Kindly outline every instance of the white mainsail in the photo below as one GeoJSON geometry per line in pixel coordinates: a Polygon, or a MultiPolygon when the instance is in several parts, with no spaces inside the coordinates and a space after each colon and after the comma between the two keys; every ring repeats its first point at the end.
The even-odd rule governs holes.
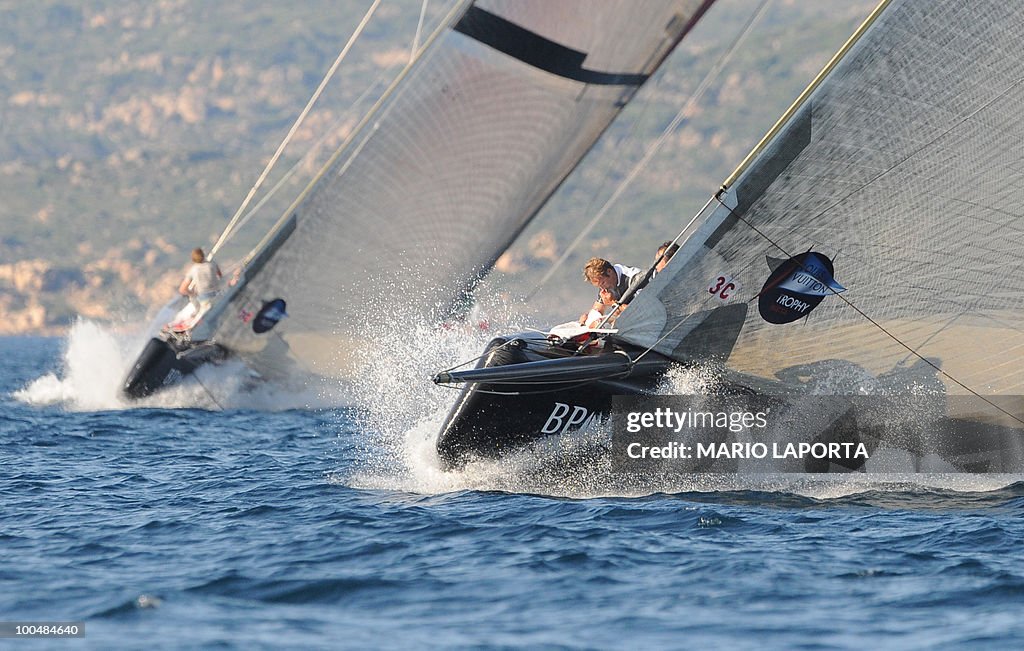
{"type": "Polygon", "coordinates": [[[346,339],[371,336],[374,321],[420,322],[448,316],[535,214],[644,82],[714,0],[479,0],[461,8],[442,26],[411,69],[390,89],[381,105],[336,154],[263,242],[244,260],[245,276],[195,332],[195,338],[210,338],[270,375],[294,364],[327,375],[344,362],[346,339]]]}
{"type": "Polygon", "coordinates": [[[668,266],[637,296],[617,323],[621,339],[685,361],[723,352],[731,369],[756,376],[821,382],[820,393],[844,390],[827,382],[830,371],[845,369],[849,377],[901,376],[902,390],[931,386],[953,393],[1010,396],[1024,392],[1024,246],[1024,51],[1024,12],[1017,4],[991,0],[971,2],[894,0],[882,3],[780,124],[724,185],[716,209],[688,230],[684,244],[668,266]],[[785,280],[814,282],[820,296],[779,289],[785,280]],[[807,263],[824,269],[830,262],[833,268],[808,275],[807,263]],[[696,329],[712,315],[714,327],[696,329]],[[771,277],[782,261],[791,265],[771,277]]]}

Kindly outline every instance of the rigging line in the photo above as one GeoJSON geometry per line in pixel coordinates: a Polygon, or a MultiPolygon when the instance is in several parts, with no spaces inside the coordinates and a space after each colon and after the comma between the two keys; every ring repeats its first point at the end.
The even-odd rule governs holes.
{"type": "MultiPolygon", "coordinates": [[[[853,189],[807,220],[809,221],[819,219],[857,194],[872,186],[881,179],[920,155],[926,150],[932,147],[963,125],[1007,95],[1015,88],[1024,82],[1024,77],[1013,82],[1002,91],[980,106],[966,115],[930,140],[909,153],[903,158],[897,161],[868,180],[858,187],[853,189]]],[[[726,206],[729,212],[742,220],[732,209],[726,206]]],[[[789,231],[795,233],[797,229],[795,227],[789,231]]],[[[728,188],[724,183],[721,190],[728,188]]],[[[750,224],[743,219],[744,223],[750,224]]]]}
{"type": "Polygon", "coordinates": [[[413,41],[410,54],[410,64],[414,61],[417,53],[419,41],[421,36],[422,30],[429,0],[423,0],[418,22],[413,41]]]}
{"type": "MultiPolygon", "coordinates": [[[[827,289],[880,331],[909,352],[913,356],[973,395],[1003,414],[1024,425],[1024,420],[996,404],[941,368],[891,332],[854,304],[840,293],[835,291],[829,284],[825,283],[827,289]]],[[[794,257],[777,242],[756,227],[726,204],[716,195],[719,204],[727,209],[730,214],[778,249],[789,258],[794,257]]],[[[804,267],[804,272],[811,273],[804,267]]],[[[798,263],[802,267],[802,263],[798,263]]]]}
{"type": "MultiPolygon", "coordinates": [[[[1022,83],[1024,79],[1019,79],[993,98],[946,130],[867,182],[862,186],[852,191],[818,213],[814,218],[819,218],[857,193],[863,190],[939,141],[965,122],[969,120],[1007,94],[1015,87],[1022,83]]],[[[902,341],[875,321],[846,298],[829,286],[829,290],[868,321],[915,357],[919,359],[956,384],[1001,412],[1020,423],[1024,424],[1023,420],[1003,409],[925,358],[912,347],[902,341]]],[[[727,187],[724,183],[722,189],[712,197],[732,215],[745,224],[788,257],[794,257],[779,244],[758,229],[722,201],[720,197],[727,187]]],[[[662,342],[684,323],[686,319],[682,319],[670,330],[638,356],[636,362],[662,342]]],[[[682,231],[687,229],[707,207],[706,204],[682,231]]]]}
{"type": "MultiPolygon", "coordinates": [[[[961,317],[968,313],[966,312],[961,312],[956,314],[936,331],[924,339],[918,346],[919,347],[924,346],[937,337],[961,317]]],[[[912,355],[907,355],[897,363],[897,366],[902,366],[906,365],[907,361],[912,358],[912,355]]],[[[807,316],[809,319],[809,314],[807,316]]]]}
{"type": "Polygon", "coordinates": [[[362,93],[338,119],[282,177],[239,221],[232,229],[236,232],[250,221],[255,214],[267,203],[304,164],[308,162],[312,155],[322,147],[327,140],[341,125],[350,115],[353,107],[358,106],[383,79],[383,75],[380,75],[375,82],[362,93]]]}
{"type": "Polygon", "coordinates": [[[282,332],[274,330],[273,333],[282,344],[288,349],[290,358],[309,376],[319,376],[299,355],[295,354],[287,340],[285,340],[282,332]]]}
{"type": "MultiPolygon", "coordinates": [[[[362,133],[369,121],[375,118],[419,60],[423,57],[426,50],[444,31],[446,26],[458,16],[474,0],[453,0],[450,11],[440,22],[434,31],[419,50],[416,61],[405,65],[401,71],[391,82],[389,86],[362,118],[317,174],[292,203],[271,229],[242,262],[247,264],[266,252],[268,247],[276,242],[280,245],[278,238],[288,238],[286,229],[297,219],[294,211],[305,202],[324,176],[334,169],[338,161],[358,137],[371,137],[362,133]]],[[[363,145],[357,148],[357,153],[363,145]]]]}
{"type": "Polygon", "coordinates": [[[197,372],[193,372],[193,376],[197,382],[206,393],[213,402],[222,412],[226,410],[224,408],[220,403],[215,397],[213,393],[209,389],[202,381],[199,377],[197,372]]]}
{"type": "MultiPolygon", "coordinates": [[[[831,292],[879,330],[909,352],[913,356],[932,368],[937,372],[1003,414],[1022,424],[1023,420],[999,406],[936,365],[873,319],[840,293],[829,287],[831,292]]],[[[1020,79],[1013,83],[1002,92],[927,143],[923,145],[903,159],[880,173],[874,178],[820,212],[816,217],[820,217],[836,206],[846,201],[849,197],[871,185],[882,177],[908,161],[949,134],[962,124],[990,106],[1024,81],[1020,79]]],[[[788,257],[794,257],[774,240],[754,226],[721,200],[721,194],[726,189],[724,184],[722,190],[712,197],[732,215],[788,257]]],[[[670,330],[640,354],[634,361],[638,361],[680,327],[687,319],[682,319],[670,330]]],[[[706,204],[677,237],[677,240],[705,209],[706,204]]]]}
{"type": "Polygon", "coordinates": [[[634,364],[639,361],[673,333],[687,321],[688,317],[693,315],[691,314],[683,318],[672,328],[650,346],[645,349],[634,361],[634,364]]]}
{"type": "Polygon", "coordinates": [[[351,154],[335,176],[341,176],[379,126],[379,121],[387,114],[388,108],[382,108],[400,87],[406,76],[410,74],[416,64],[424,55],[428,47],[445,32],[445,28],[474,0],[454,0],[450,6],[451,10],[441,21],[435,30],[420,48],[414,61],[406,64],[396,77],[392,79],[390,85],[363,116],[347,137],[317,174],[293,202],[275,225],[247,258],[246,262],[255,257],[260,250],[273,241],[294,217],[293,212],[305,202],[323,177],[336,167],[343,154],[347,153],[357,138],[364,138],[351,154]],[[376,117],[377,123],[372,127],[366,126],[376,117]],[[370,133],[364,135],[364,129],[370,129],[370,133]]]}
{"type": "Polygon", "coordinates": [[[384,80],[386,75],[382,72],[370,86],[366,89],[351,103],[349,107],[325,133],[284,176],[236,225],[233,230],[237,231],[251,220],[251,219],[262,207],[284,184],[288,179],[296,173],[303,163],[307,161],[315,151],[319,149],[339,126],[347,119],[355,107],[359,106],[374,89],[384,80]]]}
{"type": "MultiPolygon", "coordinates": [[[[650,280],[658,264],[661,263],[669,249],[673,246],[682,247],[694,233],[690,233],[680,245],[679,240],[684,234],[708,208],[717,197],[712,196],[678,233],[661,254],[654,261],[644,274],[644,279],[627,290],[614,305],[612,309],[599,324],[597,330],[605,327],[621,305],[628,304],[628,300],[637,294],[650,280]]],[[[579,354],[588,342],[586,340],[575,353],[579,354]]],[[[650,350],[649,348],[644,354],[650,350]]]]}
{"type": "MultiPolygon", "coordinates": [[[[647,118],[653,106],[653,100],[648,100],[642,104],[643,107],[631,122],[625,134],[617,141],[619,145],[632,142],[636,138],[642,124],[647,118]]],[[[550,275],[560,267],[566,257],[579,243],[574,241],[567,249],[566,256],[556,261],[546,275],[537,285],[531,293],[525,296],[523,300],[528,300],[550,279],[550,275]]],[[[607,180],[609,184],[613,180],[611,176],[617,161],[615,156],[604,156],[603,171],[595,176],[597,178],[607,180]]],[[[580,214],[584,215],[594,214],[601,197],[599,192],[593,192],[587,202],[587,206],[580,214]]],[[[657,70],[657,80],[655,84],[659,83],[665,76],[665,68],[657,70]]],[[[581,92],[581,97],[587,90],[581,92]]]]}
{"type": "Polygon", "coordinates": [[[576,237],[530,293],[525,296],[523,300],[529,300],[542,288],[588,234],[604,217],[612,206],[647,165],[671,134],[693,109],[751,31],[753,27],[764,13],[771,0],[763,0],[729,48],[705,76],[694,92],[659,137],[647,150],[641,159],[620,183],[591,220],[576,237]]]}
{"type": "MultiPolygon", "coordinates": [[[[683,247],[693,234],[691,232],[680,245],[679,241],[686,232],[709,207],[718,196],[714,194],[687,223],[645,272],[643,280],[630,288],[623,294],[600,323],[596,329],[604,328],[615,315],[624,300],[629,301],[641,289],[647,285],[659,263],[661,263],[669,249],[673,246],[683,247]]],[[[637,361],[649,352],[652,348],[660,343],[679,327],[681,323],[676,326],[643,352],[635,361],[637,361]]],[[[582,342],[573,355],[580,355],[593,338],[588,338],[582,342]]]]}
{"type": "Polygon", "coordinates": [[[332,65],[313,94],[272,157],[217,241],[211,249],[208,259],[212,259],[215,254],[234,229],[237,222],[253,197],[255,193],[262,184],[305,118],[356,41],[375,12],[382,0],[375,0],[345,46],[332,65]]]}
{"type": "Polygon", "coordinates": [[[476,357],[457,364],[451,367],[438,372],[437,374],[446,373],[479,360],[487,356],[493,352],[495,352],[519,340],[518,338],[513,338],[494,348],[488,350],[476,357]]]}
{"type": "MultiPolygon", "coordinates": [[[[821,217],[837,206],[842,204],[855,194],[863,190],[872,185],[880,179],[916,156],[942,139],[964,123],[971,119],[979,113],[987,108],[1006,95],[1015,87],[1024,82],[1024,77],[1010,84],[1007,88],[984,104],[976,109],[930,141],[921,145],[918,149],[910,153],[903,159],[895,163],[887,169],[880,172],[872,179],[868,181],[863,185],[850,191],[846,196],[842,197],[829,206],[820,211],[814,218],[816,219],[821,217]]],[[[732,180],[732,176],[723,183],[720,191],[711,198],[717,201],[728,210],[731,214],[754,230],[758,234],[788,256],[791,257],[783,248],[736,213],[733,209],[722,202],[720,196],[725,190],[733,185],[732,180]]],[[[683,321],[681,321],[667,333],[657,340],[655,344],[645,350],[641,355],[641,357],[651,350],[660,343],[679,327],[683,321]]],[[[970,392],[976,394],[973,390],[967,387],[948,374],[935,367],[940,372],[947,377],[970,392]]],[[[924,359],[913,349],[897,339],[893,337],[899,344],[903,346],[915,356],[919,358],[924,359]]],[[[1024,423],[1024,421],[1001,409],[997,406],[993,405],[998,409],[1020,422],[1024,423]]],[[[689,227],[704,210],[703,208],[691,221],[684,230],[689,227]]],[[[781,130],[781,121],[773,128],[773,132],[781,130]]],[[[846,299],[839,296],[846,302],[859,312],[861,311],[846,299]]],[[[740,169],[745,169],[746,160],[733,175],[735,177],[740,169]]],[[[789,113],[795,112],[796,105],[791,109],[789,113]]],[[[863,316],[873,323],[873,321],[861,312],[863,316]]],[[[892,335],[882,328],[883,331],[891,337],[892,335]]],[[[884,2],[878,6],[878,10],[885,4],[884,2]]],[[[864,28],[869,24],[866,21],[864,28]]],[[[831,64],[825,69],[830,69],[831,64]]],[[[757,151],[761,144],[754,150],[757,151]]],[[[840,295],[829,288],[838,296],[840,295]]],[[[748,155],[748,160],[752,157],[748,155]]],[[[795,232],[795,228],[790,232],[795,232]]]]}

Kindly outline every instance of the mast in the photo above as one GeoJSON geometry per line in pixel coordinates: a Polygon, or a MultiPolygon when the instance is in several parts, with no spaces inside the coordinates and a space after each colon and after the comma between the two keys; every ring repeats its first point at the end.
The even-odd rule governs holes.
{"type": "Polygon", "coordinates": [[[207,318],[214,339],[258,367],[285,367],[301,357],[306,368],[337,357],[340,370],[350,352],[376,346],[381,324],[436,322],[446,317],[544,205],[651,74],[710,6],[713,0],[605,0],[597,5],[587,0],[489,0],[485,3],[459,2],[418,53],[245,260],[245,275],[207,318]],[[288,317],[269,336],[253,332],[248,321],[273,301],[284,301],[288,317]],[[297,353],[299,337],[318,342],[307,346],[309,353],[297,353]]]}
{"type": "Polygon", "coordinates": [[[695,222],[671,263],[635,298],[617,323],[619,339],[680,360],[701,361],[685,341],[703,323],[733,304],[751,307],[731,325],[738,333],[727,363],[733,371],[805,384],[818,391],[928,391],[938,395],[966,393],[979,401],[979,410],[1007,414],[982,394],[1014,395],[1024,390],[1024,374],[1007,352],[1024,348],[1024,256],[1008,234],[1019,232],[1024,193],[1019,170],[1024,169],[1024,150],[1006,144],[1024,140],[1019,107],[1024,100],[1024,58],[1017,45],[1024,35],[1019,8],[994,0],[980,0],[968,7],[954,0],[936,0],[925,5],[908,0],[886,0],[880,4],[724,183],[715,198],[719,205],[695,222]],[[817,376],[849,381],[850,386],[814,386],[817,376]],[[714,287],[731,286],[728,296],[716,294],[714,287]]]}
{"type": "Polygon", "coordinates": [[[881,0],[875,8],[804,90],[741,162],[733,172],[723,181],[719,192],[727,190],[746,169],[751,163],[789,122],[792,117],[803,105],[807,99],[819,86],[871,26],[892,0],[881,0]]]}

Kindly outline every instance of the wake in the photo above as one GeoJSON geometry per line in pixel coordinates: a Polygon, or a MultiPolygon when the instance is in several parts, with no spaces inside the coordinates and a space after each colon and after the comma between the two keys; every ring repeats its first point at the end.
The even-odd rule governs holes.
{"type": "MultiPolygon", "coordinates": [[[[437,371],[476,359],[492,336],[524,330],[509,323],[486,332],[407,330],[386,342],[391,354],[366,360],[359,373],[362,380],[354,390],[359,410],[357,428],[369,445],[362,448],[353,470],[331,477],[331,481],[355,488],[432,495],[465,491],[497,491],[579,499],[617,497],[634,498],[656,494],[711,493],[750,491],[824,499],[838,499],[867,492],[914,493],[927,488],[969,493],[994,491],[1021,481],[1020,475],[998,475],[901,473],[797,474],[626,473],[614,469],[610,452],[611,433],[606,426],[567,437],[553,437],[497,460],[478,459],[457,470],[444,470],[436,451],[436,441],[446,417],[459,393],[433,384],[429,379],[437,371]]],[[[676,368],[669,372],[658,392],[665,395],[713,394],[720,380],[707,370],[676,368]]]]}
{"type": "Polygon", "coordinates": [[[120,392],[128,369],[152,334],[145,327],[130,331],[79,319],[71,328],[63,343],[60,368],[39,377],[11,395],[17,400],[33,406],[59,406],[69,411],[80,412],[121,410],[145,408],[222,410],[245,409],[272,411],[327,408],[348,405],[348,399],[342,387],[335,383],[328,386],[308,384],[288,389],[257,380],[242,362],[230,360],[222,364],[203,367],[180,383],[141,400],[127,400],[120,392]]]}

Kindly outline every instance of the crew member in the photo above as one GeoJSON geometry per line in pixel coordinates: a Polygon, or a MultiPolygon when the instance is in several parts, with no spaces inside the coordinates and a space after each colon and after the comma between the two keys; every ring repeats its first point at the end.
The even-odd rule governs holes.
{"type": "Polygon", "coordinates": [[[216,263],[206,260],[205,254],[201,248],[197,248],[192,251],[191,257],[193,264],[179,286],[178,292],[182,295],[189,297],[195,304],[198,312],[208,309],[213,299],[220,290],[222,274],[216,263]]]}
{"type": "Polygon", "coordinates": [[[656,262],[655,271],[655,275],[663,269],[667,265],[669,261],[679,249],[679,245],[675,244],[670,241],[666,241],[659,246],[655,258],[656,262]]]}
{"type": "MultiPolygon", "coordinates": [[[[579,319],[579,324],[586,324],[590,328],[595,321],[592,317],[593,310],[604,315],[609,305],[604,300],[610,300],[612,304],[620,302],[623,296],[630,288],[643,282],[645,274],[638,268],[617,264],[613,264],[604,259],[595,257],[590,259],[584,268],[584,278],[599,290],[598,297],[589,312],[582,314],[579,319]],[[602,291],[607,292],[607,299],[602,298],[602,291]]],[[[621,313],[627,303],[622,303],[616,313],[621,313]]]]}

